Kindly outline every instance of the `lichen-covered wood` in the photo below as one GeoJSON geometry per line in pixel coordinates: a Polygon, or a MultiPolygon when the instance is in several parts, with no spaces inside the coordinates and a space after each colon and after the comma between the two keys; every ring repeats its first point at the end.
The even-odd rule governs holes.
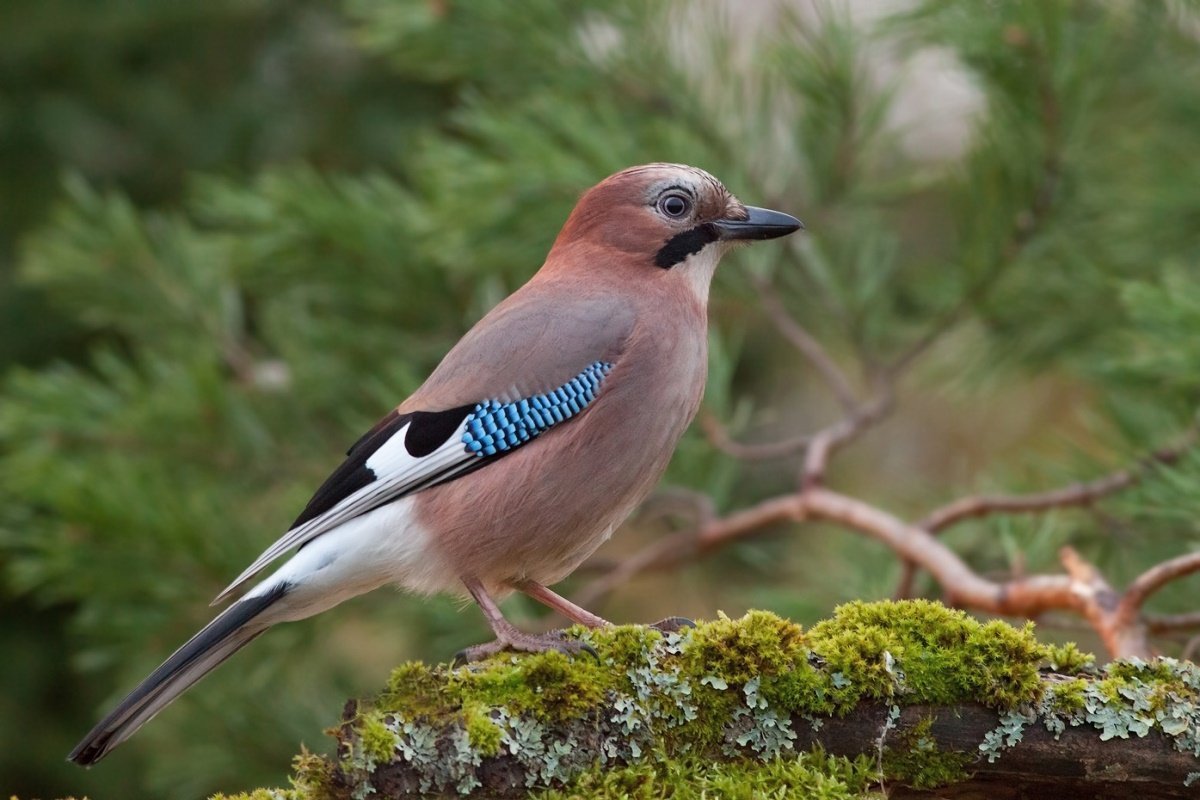
{"type": "Polygon", "coordinates": [[[599,657],[570,660],[561,654],[509,655],[458,668],[410,663],[398,668],[378,698],[348,703],[333,761],[307,755],[298,760],[296,789],[258,797],[321,798],[381,798],[429,794],[489,797],[696,797],[739,785],[757,787],[746,798],[791,792],[818,798],[866,797],[885,786],[894,798],[938,787],[939,797],[987,790],[989,797],[1037,797],[1050,790],[1060,797],[1186,797],[1200,774],[1200,668],[1172,660],[1115,662],[1102,668],[1074,648],[1038,644],[1029,625],[1019,629],[997,621],[984,623],[933,602],[913,601],[900,603],[851,603],[808,631],[764,611],[706,622],[674,634],[636,626],[570,633],[591,643],[599,657]]]}

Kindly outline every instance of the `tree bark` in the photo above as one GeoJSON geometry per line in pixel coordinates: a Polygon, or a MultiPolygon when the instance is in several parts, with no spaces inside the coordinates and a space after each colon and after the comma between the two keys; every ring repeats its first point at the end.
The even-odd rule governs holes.
{"type": "MultiPolygon", "coordinates": [[[[948,798],[1004,800],[1089,800],[1136,797],[1140,800],[1165,800],[1200,797],[1200,781],[1191,786],[1184,785],[1189,775],[1200,770],[1200,758],[1177,750],[1169,739],[1155,730],[1140,738],[1100,740],[1100,733],[1092,726],[1066,727],[1057,740],[1038,719],[1025,727],[1021,741],[1003,750],[991,763],[978,746],[997,725],[997,712],[982,705],[937,706],[921,705],[902,707],[898,718],[888,725],[893,706],[866,703],[844,717],[822,717],[816,731],[810,719],[797,717],[790,721],[796,736],[794,752],[820,748],[833,755],[879,757],[881,752],[905,747],[904,742],[917,730],[936,743],[938,751],[978,755],[965,769],[965,779],[932,789],[916,789],[905,784],[902,779],[884,778],[882,782],[889,798],[948,798]]],[[[530,770],[511,755],[503,754],[483,759],[475,772],[481,784],[468,794],[473,798],[521,798],[528,794],[530,770]]],[[[376,800],[419,794],[427,774],[400,757],[387,764],[379,764],[370,780],[376,800]]],[[[600,759],[600,737],[585,734],[595,720],[550,731],[551,736],[576,743],[575,757],[585,761],[600,759]]],[[[358,710],[353,702],[347,706],[344,725],[338,731],[339,752],[348,753],[356,747],[356,729],[351,723],[358,710]]],[[[350,776],[335,777],[335,785],[349,793],[355,782],[350,776]]],[[[438,741],[439,750],[450,748],[449,741],[438,741]]]]}
{"type": "MultiPolygon", "coordinates": [[[[1200,783],[1185,788],[1184,781],[1189,773],[1200,769],[1200,760],[1190,754],[1177,751],[1169,740],[1155,730],[1143,738],[1101,740],[1096,729],[1086,726],[1065,729],[1058,740],[1038,721],[1026,726],[1022,740],[991,763],[983,756],[967,767],[970,778],[935,790],[915,790],[900,784],[888,785],[889,798],[988,798],[992,800],[1074,800],[1136,797],[1140,800],[1200,797],[1200,783]]],[[[932,719],[930,733],[942,751],[976,752],[985,735],[996,727],[996,711],[977,704],[951,707],[913,706],[903,708],[897,727],[886,739],[900,738],[922,720],[932,719]]],[[[851,756],[874,751],[875,738],[889,714],[886,705],[862,706],[844,718],[827,719],[816,734],[805,720],[795,724],[800,749],[819,745],[831,754],[851,756]]]]}

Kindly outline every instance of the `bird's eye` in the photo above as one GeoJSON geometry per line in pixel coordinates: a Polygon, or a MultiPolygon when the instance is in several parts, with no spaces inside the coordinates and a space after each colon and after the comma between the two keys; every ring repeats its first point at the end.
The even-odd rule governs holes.
{"type": "Polygon", "coordinates": [[[692,203],[689,198],[680,194],[673,193],[665,195],[658,200],[658,207],[661,213],[670,218],[674,219],[678,219],[683,217],[690,212],[692,203]]]}

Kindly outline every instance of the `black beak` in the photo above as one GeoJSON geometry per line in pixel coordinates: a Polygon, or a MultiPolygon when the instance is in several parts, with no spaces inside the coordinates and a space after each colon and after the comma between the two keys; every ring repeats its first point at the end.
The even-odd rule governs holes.
{"type": "Polygon", "coordinates": [[[784,236],[804,228],[803,222],[790,215],[767,209],[747,206],[748,217],[743,220],[721,219],[712,223],[717,230],[720,240],[764,240],[784,236]]]}

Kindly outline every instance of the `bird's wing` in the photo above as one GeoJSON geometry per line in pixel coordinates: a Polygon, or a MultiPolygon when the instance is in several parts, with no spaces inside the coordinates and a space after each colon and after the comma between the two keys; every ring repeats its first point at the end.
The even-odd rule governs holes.
{"type": "Polygon", "coordinates": [[[430,378],[408,401],[386,416],[352,446],[344,462],[323,483],[290,528],[213,601],[215,605],[231,595],[277,557],[358,516],[430,486],[452,480],[483,467],[581,413],[595,399],[618,358],[633,327],[633,313],[617,300],[601,297],[523,297],[519,292],[487,316],[450,352],[430,378]]]}

